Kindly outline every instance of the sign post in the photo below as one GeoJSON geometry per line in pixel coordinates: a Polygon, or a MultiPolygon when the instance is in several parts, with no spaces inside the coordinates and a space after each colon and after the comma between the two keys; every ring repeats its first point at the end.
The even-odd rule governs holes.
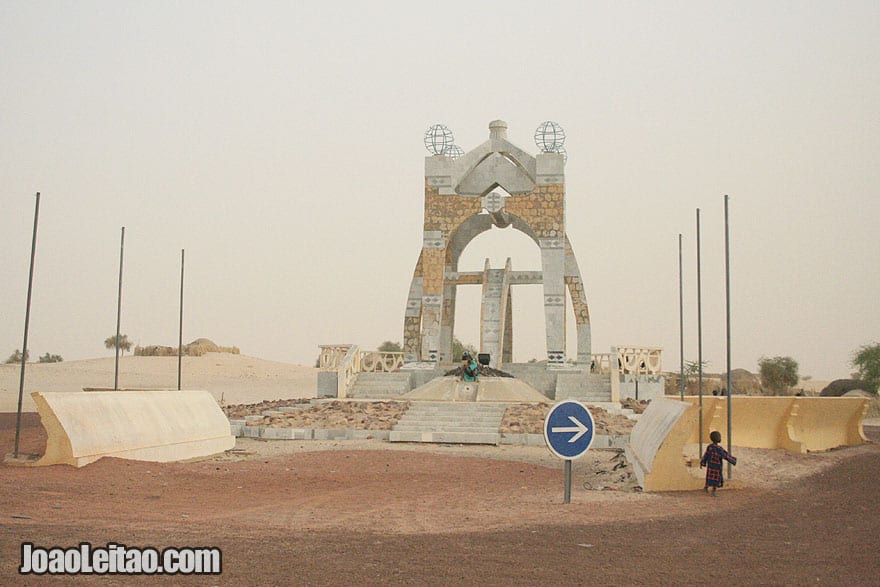
{"type": "Polygon", "coordinates": [[[571,461],[583,455],[590,447],[593,441],[595,428],[593,418],[587,407],[575,400],[564,400],[553,406],[548,413],[545,419],[543,428],[545,440],[549,450],[554,454],[565,461],[565,481],[564,504],[570,503],[571,485],[571,461]]]}

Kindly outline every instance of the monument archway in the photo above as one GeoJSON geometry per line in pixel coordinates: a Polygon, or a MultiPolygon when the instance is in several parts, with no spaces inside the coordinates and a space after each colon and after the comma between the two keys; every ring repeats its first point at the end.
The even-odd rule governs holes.
{"type": "Polygon", "coordinates": [[[456,289],[459,285],[481,285],[483,289],[480,332],[480,351],[492,355],[491,365],[497,367],[511,360],[512,322],[510,309],[511,287],[518,284],[542,284],[544,293],[545,345],[548,365],[562,365],[565,359],[567,290],[572,301],[577,331],[577,361],[589,365],[591,358],[589,313],[579,268],[565,229],[565,190],[563,132],[555,123],[544,123],[536,133],[536,142],[541,150],[535,157],[507,141],[507,124],[499,119],[489,124],[490,139],[466,154],[453,144],[448,129],[437,124],[426,133],[426,145],[433,154],[425,159],[425,207],[422,249],[411,282],[404,322],[404,350],[406,362],[422,361],[450,364],[459,358],[451,356],[455,315],[456,289]],[[541,270],[515,271],[509,259],[503,268],[484,267],[483,271],[459,271],[458,260],[471,240],[494,226],[501,228],[511,226],[529,236],[539,247],[541,258],[541,270]]]}

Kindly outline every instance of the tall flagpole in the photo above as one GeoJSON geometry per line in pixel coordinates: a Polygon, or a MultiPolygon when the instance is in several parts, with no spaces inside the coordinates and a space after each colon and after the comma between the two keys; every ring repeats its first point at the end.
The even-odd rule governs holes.
{"type": "Polygon", "coordinates": [[[682,243],[682,234],[679,232],[678,239],[679,269],[679,296],[680,330],[680,399],[684,401],[685,390],[684,369],[684,346],[683,323],[683,280],[682,243]]]}
{"type": "Polygon", "coordinates": [[[184,291],[184,262],[185,250],[181,249],[181,263],[180,286],[179,338],[178,351],[178,378],[177,389],[181,391],[182,371],[182,353],[183,313],[184,291]]]}
{"type": "Polygon", "coordinates": [[[121,308],[122,294],[123,270],[124,250],[125,228],[124,225],[121,229],[118,288],[117,318],[116,331],[115,358],[114,381],[114,391],[118,390],[120,345],[121,308]]]}
{"type": "Polygon", "coordinates": [[[28,335],[34,268],[40,198],[40,193],[36,192],[36,198],[29,273],[23,341],[21,356],[20,385],[19,389],[16,420],[16,427],[13,458],[17,459],[19,455],[19,448],[22,406],[25,377],[26,362],[28,350],[28,335]]]}
{"type": "MultiPolygon", "coordinates": [[[[730,295],[730,268],[729,245],[729,223],[728,204],[729,196],[725,193],[724,198],[725,247],[725,271],[726,293],[726,329],[727,347],[726,352],[727,374],[727,430],[728,452],[732,452],[732,397],[733,389],[731,379],[731,328],[730,295]]],[[[732,467],[729,461],[727,465],[728,473],[728,477],[732,477],[732,467]]]]}
{"type": "Polygon", "coordinates": [[[699,405],[698,435],[699,439],[699,453],[702,457],[703,409],[703,370],[702,347],[702,320],[701,316],[702,312],[701,299],[701,247],[700,224],[700,209],[696,208],[696,240],[697,262],[697,306],[698,314],[697,318],[698,338],[698,383],[699,405]]]}

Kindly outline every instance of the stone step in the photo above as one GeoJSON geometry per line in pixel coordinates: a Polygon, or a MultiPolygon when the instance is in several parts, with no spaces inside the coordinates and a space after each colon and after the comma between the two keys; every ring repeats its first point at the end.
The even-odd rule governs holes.
{"type": "Polygon", "coordinates": [[[500,440],[499,428],[507,404],[481,404],[473,402],[414,402],[394,427],[389,436],[389,440],[393,442],[464,443],[473,444],[499,444],[500,440]]]}
{"type": "Polygon", "coordinates": [[[458,419],[448,418],[439,419],[437,418],[411,418],[402,418],[398,421],[398,425],[418,425],[427,424],[435,426],[460,426],[481,427],[489,429],[493,429],[498,427],[499,419],[483,419],[479,420],[467,418],[458,419]]]}
{"type": "Polygon", "coordinates": [[[348,397],[357,398],[365,398],[388,399],[397,398],[411,390],[411,379],[409,373],[392,372],[394,373],[379,372],[375,373],[359,373],[348,393],[348,397]]]}
{"type": "Polygon", "coordinates": [[[455,444],[481,444],[498,445],[500,442],[500,434],[496,432],[492,433],[460,432],[434,432],[402,431],[392,430],[389,434],[389,441],[394,442],[417,442],[432,443],[455,444]]]}
{"type": "Polygon", "coordinates": [[[493,416],[499,414],[503,414],[506,408],[483,408],[476,406],[470,409],[466,408],[442,409],[431,407],[422,407],[416,402],[412,402],[410,409],[414,414],[441,414],[456,415],[460,414],[479,415],[489,415],[493,416]]]}
{"type": "Polygon", "coordinates": [[[555,391],[555,400],[572,399],[591,401],[610,401],[611,395],[611,381],[609,374],[582,373],[562,373],[558,376],[555,391]]]}
{"type": "Polygon", "coordinates": [[[469,422],[480,423],[490,425],[494,423],[499,422],[503,414],[435,414],[413,413],[408,412],[399,420],[404,421],[412,421],[416,420],[420,421],[453,422],[469,422]]]}
{"type": "Polygon", "coordinates": [[[410,380],[411,375],[409,373],[391,372],[377,372],[373,373],[359,373],[356,380],[365,382],[368,381],[404,381],[408,383],[410,380]]]}
{"type": "MultiPolygon", "coordinates": [[[[454,432],[483,433],[493,430],[493,427],[460,425],[437,425],[429,423],[423,423],[403,424],[399,423],[394,426],[394,430],[402,432],[406,431],[435,432],[454,432]]],[[[494,429],[497,431],[497,427],[494,429]]]]}
{"type": "Polygon", "coordinates": [[[409,378],[394,378],[387,376],[383,377],[367,378],[363,376],[368,374],[361,374],[356,379],[354,383],[364,385],[409,385],[409,378]]]}
{"type": "Polygon", "coordinates": [[[412,404],[412,409],[426,411],[441,411],[445,413],[458,412],[468,413],[483,412],[491,412],[493,413],[506,411],[506,404],[493,404],[474,402],[448,402],[446,406],[434,402],[430,403],[417,401],[412,404]]]}
{"type": "Polygon", "coordinates": [[[445,421],[454,422],[459,422],[464,421],[473,422],[490,423],[497,422],[502,414],[432,414],[412,413],[408,412],[399,420],[429,420],[441,422],[445,421]]]}
{"type": "Polygon", "coordinates": [[[397,392],[392,391],[376,392],[366,392],[353,389],[348,392],[347,397],[355,399],[398,399],[407,392],[403,391],[397,392]]]}

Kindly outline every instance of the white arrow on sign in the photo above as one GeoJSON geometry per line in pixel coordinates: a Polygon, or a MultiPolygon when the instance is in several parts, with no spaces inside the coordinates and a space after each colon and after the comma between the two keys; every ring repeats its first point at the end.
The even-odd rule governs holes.
{"type": "Polygon", "coordinates": [[[573,416],[568,416],[568,418],[576,425],[572,427],[555,427],[551,428],[551,432],[556,433],[562,433],[569,432],[576,433],[567,441],[572,444],[590,430],[586,426],[573,416]]]}

